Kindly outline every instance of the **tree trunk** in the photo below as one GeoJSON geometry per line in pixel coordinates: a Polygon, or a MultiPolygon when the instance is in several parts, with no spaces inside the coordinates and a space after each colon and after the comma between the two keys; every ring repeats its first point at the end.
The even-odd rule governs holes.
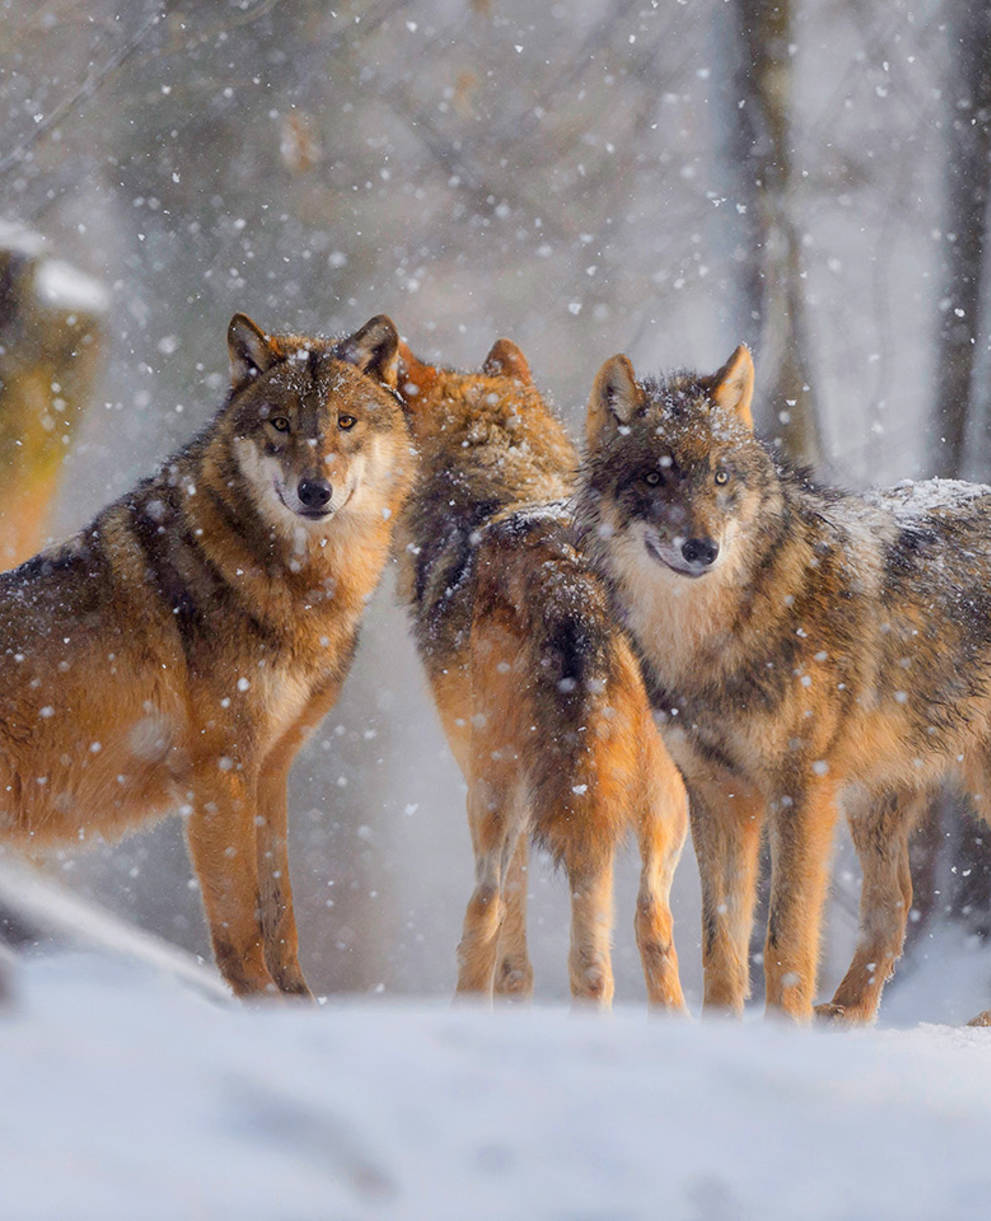
{"type": "MultiPolygon", "coordinates": [[[[942,272],[934,414],[934,427],[939,440],[935,473],[949,479],[980,472],[980,460],[991,448],[979,425],[980,399],[975,382],[975,365],[987,325],[981,315],[982,286],[986,278],[986,242],[991,174],[991,3],[951,5],[946,17],[950,41],[947,91],[949,140],[945,174],[944,262],[942,272]]],[[[941,831],[927,840],[933,853],[946,841],[952,874],[945,880],[945,911],[982,938],[991,929],[991,834],[985,824],[975,825],[958,796],[937,801],[933,816],[941,831]]],[[[924,861],[929,876],[938,877],[934,861],[924,861]]]]}
{"type": "Polygon", "coordinates": [[[984,3],[952,5],[947,14],[950,42],[950,62],[947,94],[950,111],[945,186],[944,250],[936,380],[935,429],[939,440],[935,474],[956,479],[965,471],[975,415],[974,374],[980,319],[981,288],[984,277],[986,219],[991,178],[991,5],[984,3]]]}
{"type": "Polygon", "coordinates": [[[818,465],[823,453],[815,399],[811,389],[805,300],[801,275],[800,243],[791,214],[793,184],[790,127],[792,76],[790,45],[791,0],[735,0],[740,49],[734,80],[734,127],[730,154],[739,176],[750,257],[741,264],[740,288],[752,326],[761,380],[767,391],[762,397],[772,414],[758,421],[764,431],[780,439],[785,454],[800,464],[818,465]]]}

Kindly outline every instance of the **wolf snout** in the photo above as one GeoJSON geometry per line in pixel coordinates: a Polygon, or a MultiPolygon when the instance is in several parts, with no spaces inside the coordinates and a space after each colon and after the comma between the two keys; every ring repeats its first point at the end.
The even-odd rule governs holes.
{"type": "Polygon", "coordinates": [[[707,538],[689,538],[681,545],[681,552],[684,560],[688,563],[700,566],[709,566],[715,562],[719,552],[719,544],[714,540],[707,538]]]}
{"type": "Polygon", "coordinates": [[[330,482],[324,479],[303,478],[298,482],[297,493],[300,502],[304,509],[313,512],[319,512],[325,510],[331,501],[333,490],[330,482]]]}

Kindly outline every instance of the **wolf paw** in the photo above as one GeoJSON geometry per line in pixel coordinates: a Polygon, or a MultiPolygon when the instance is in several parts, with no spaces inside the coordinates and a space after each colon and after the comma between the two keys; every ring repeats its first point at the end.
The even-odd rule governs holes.
{"type": "Polygon", "coordinates": [[[516,966],[506,960],[500,965],[495,982],[495,991],[498,996],[513,1001],[522,1001],[530,999],[533,989],[533,974],[532,967],[527,963],[521,966],[516,966]]]}
{"type": "Polygon", "coordinates": [[[968,1022],[968,1026],[975,1027],[991,1027],[991,1009],[984,1011],[968,1022]]]}
{"type": "Polygon", "coordinates": [[[814,1006],[815,1019],[820,1023],[836,1025],[850,1025],[857,1024],[859,1020],[855,1014],[844,1005],[828,1002],[814,1006]]]}

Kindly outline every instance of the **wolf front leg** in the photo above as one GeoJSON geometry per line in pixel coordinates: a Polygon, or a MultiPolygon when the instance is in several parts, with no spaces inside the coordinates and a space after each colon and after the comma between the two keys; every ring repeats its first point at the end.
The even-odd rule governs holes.
{"type": "Polygon", "coordinates": [[[772,870],[769,916],[764,958],[767,1012],[781,1011],[798,1021],[810,1021],[817,973],[822,912],[826,896],[833,833],[837,815],[835,783],[816,776],[786,793],[780,789],[772,807],[770,826],[772,870]]]}
{"type": "Polygon", "coordinates": [[[287,789],[288,775],[295,747],[288,753],[276,752],[267,760],[258,784],[258,809],[256,843],[260,912],[264,957],[269,971],[281,993],[313,999],[304,977],[298,959],[298,935],[295,917],[289,866],[287,789]]]}
{"type": "Polygon", "coordinates": [[[848,809],[848,820],[863,874],[860,908],[860,934],[853,961],[830,1002],[816,1006],[816,1014],[823,1019],[854,1024],[869,1022],[875,1018],[884,985],[893,973],[896,961],[901,956],[912,898],[912,887],[908,843],[912,830],[926,809],[928,797],[888,793],[877,796],[866,805],[848,809]]]}
{"type": "Polygon", "coordinates": [[[262,766],[258,784],[258,807],[256,845],[264,955],[269,970],[280,991],[289,995],[312,998],[298,960],[299,941],[295,915],[289,863],[287,784],[292,762],[307,736],[335,702],[341,685],[335,681],[320,689],[312,698],[293,727],[284,734],[269,752],[262,766]]]}
{"type": "Polygon", "coordinates": [[[255,835],[256,793],[257,777],[237,770],[232,758],[216,755],[199,763],[194,772],[194,808],[187,826],[188,845],[200,885],[217,966],[238,997],[276,992],[276,987],[265,963],[259,912],[259,894],[255,835]]]}
{"type": "Polygon", "coordinates": [[[641,872],[635,920],[636,938],[643,966],[649,1004],[678,1012],[686,1012],[678,970],[678,960],[673,937],[673,921],[670,909],[670,890],[687,832],[687,796],[680,776],[660,742],[654,725],[644,726],[643,780],[645,792],[637,827],[641,859],[641,872]]]}
{"type": "Polygon", "coordinates": [[[749,993],[749,941],[753,920],[759,847],[765,808],[764,797],[725,777],[718,781],[693,779],[689,787],[689,811],[693,842],[699,867],[702,893],[702,923],[704,982],[704,1005],[707,1010],[727,1010],[739,1016],[749,993]]]}

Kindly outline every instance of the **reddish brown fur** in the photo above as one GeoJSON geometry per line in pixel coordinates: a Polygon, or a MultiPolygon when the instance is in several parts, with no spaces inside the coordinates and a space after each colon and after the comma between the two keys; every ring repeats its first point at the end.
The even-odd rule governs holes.
{"type": "Polygon", "coordinates": [[[573,544],[564,498],[571,494],[578,455],[533,385],[526,361],[514,344],[502,339],[493,347],[480,374],[461,374],[424,364],[403,348],[399,388],[409,401],[412,432],[420,453],[421,476],[396,532],[402,591],[411,607],[417,639],[445,731],[468,784],[468,814],[476,863],[476,886],[467,910],[459,954],[458,993],[529,993],[533,984],[525,935],[526,841],[531,836],[548,848],[568,873],[572,896],[571,986],[574,997],[608,1004],[613,992],[610,952],[612,866],[617,842],[629,828],[637,832],[643,863],[636,927],[651,1003],[683,1009],[667,894],[686,828],[682,783],[659,741],[634,656],[609,615],[604,588],[573,544]]]}
{"type": "Polygon", "coordinates": [[[612,358],[598,374],[589,405],[589,457],[577,516],[640,650],[666,742],[686,777],[703,892],[703,950],[706,1004],[740,1011],[749,988],[747,957],[761,829],[768,829],[772,859],[771,899],[764,963],[768,1007],[807,1020],[812,1009],[833,829],[842,799],[864,870],[861,940],[851,967],[823,1015],[869,1021],[901,948],[911,899],[907,839],[934,783],[962,763],[970,791],[987,794],[991,774],[991,489],[951,483],[899,487],[865,498],[822,487],[779,464],[751,432],[752,363],[742,347],[712,378],[689,373],[637,383],[625,357],[612,358]]]}
{"type": "Polygon", "coordinates": [[[397,335],[388,319],[375,319],[346,342],[265,335],[239,315],[229,331],[233,387],[229,402],[206,429],[150,479],[101,513],[82,533],[0,578],[0,792],[7,792],[5,836],[23,847],[116,834],[180,805],[188,816],[188,837],[219,966],[237,993],[307,991],[298,960],[286,845],[286,777],[300,743],[335,700],[350,663],[361,614],[389,553],[390,525],[410,482],[412,460],[406,423],[393,396],[397,335]],[[300,478],[324,474],[333,481],[333,498],[317,518],[287,508],[300,478]]]}

